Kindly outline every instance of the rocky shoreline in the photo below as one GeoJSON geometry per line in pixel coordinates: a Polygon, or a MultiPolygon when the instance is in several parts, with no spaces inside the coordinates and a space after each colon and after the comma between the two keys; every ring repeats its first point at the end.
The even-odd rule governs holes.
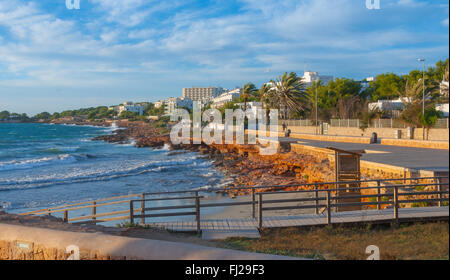
{"type": "MultiPolygon", "coordinates": [[[[333,174],[328,162],[320,162],[315,157],[307,155],[301,155],[291,152],[278,154],[271,156],[260,156],[257,148],[252,145],[237,145],[217,144],[207,145],[203,143],[199,145],[190,144],[186,145],[172,145],[169,134],[162,134],[161,129],[144,122],[118,122],[117,124],[121,129],[116,130],[113,134],[101,136],[91,139],[95,141],[105,141],[111,143],[129,143],[134,140],[136,142],[135,146],[139,148],[161,148],[167,145],[174,155],[188,151],[197,152],[212,160],[215,167],[233,180],[228,187],[276,186],[329,181],[332,180],[333,174]]],[[[233,189],[228,192],[237,195],[242,195],[248,192],[243,189],[233,189]]],[[[299,188],[294,187],[292,188],[282,188],[291,190],[299,188]]],[[[272,188],[265,191],[269,191],[276,188],[272,188]]]]}

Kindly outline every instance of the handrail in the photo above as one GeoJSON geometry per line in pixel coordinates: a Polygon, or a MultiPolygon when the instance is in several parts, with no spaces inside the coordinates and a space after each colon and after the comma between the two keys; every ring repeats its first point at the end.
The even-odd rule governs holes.
{"type": "Polygon", "coordinates": [[[151,195],[164,195],[179,194],[201,192],[214,192],[234,190],[238,189],[243,190],[261,189],[274,188],[286,188],[290,187],[311,186],[331,185],[352,184],[360,183],[379,182],[418,180],[441,179],[449,178],[449,176],[438,176],[434,177],[420,177],[404,178],[382,179],[373,179],[353,181],[343,181],[327,182],[305,183],[299,184],[279,185],[263,186],[245,187],[243,186],[224,188],[209,190],[200,190],[198,189],[181,191],[165,192],[151,192],[139,194],[133,194],[113,197],[100,199],[96,200],[83,202],[72,204],[37,210],[19,214],[20,215],[26,215],[40,213],[48,213],[49,211],[87,204],[95,202],[100,202],[119,199],[123,198],[127,198],[151,195]]]}
{"type": "MultiPolygon", "coordinates": [[[[197,230],[200,231],[200,208],[222,207],[229,206],[248,205],[252,207],[252,217],[256,219],[256,212],[258,207],[258,220],[262,228],[263,211],[285,210],[292,209],[314,209],[317,215],[321,208],[327,211],[327,221],[331,222],[331,208],[336,207],[359,206],[376,206],[379,211],[382,205],[393,205],[396,219],[398,220],[398,209],[402,203],[432,203],[437,202],[440,207],[443,202],[448,202],[448,190],[442,191],[442,186],[447,186],[448,182],[440,182],[440,179],[448,179],[448,176],[439,176],[437,177],[423,177],[388,179],[376,179],[353,181],[321,182],[273,186],[264,186],[223,188],[220,190],[246,189],[251,191],[251,197],[250,201],[200,203],[201,199],[206,197],[198,195],[212,190],[192,190],[168,192],[160,192],[125,195],[43,209],[20,214],[21,215],[40,215],[58,213],[63,213],[65,222],[84,221],[79,223],[97,223],[128,219],[133,223],[135,218],[140,218],[143,225],[146,218],[181,216],[195,216],[197,223],[197,230]],[[179,201],[182,200],[195,200],[194,204],[184,205],[153,207],[147,207],[145,202],[160,201],[179,201]],[[314,197],[272,199],[264,200],[263,195],[292,194],[295,193],[315,193],[314,197]],[[112,212],[102,213],[97,213],[97,209],[108,206],[125,204],[129,202],[129,210],[122,210],[116,209],[112,212]],[[296,186],[313,186],[313,189],[291,191],[279,190],[273,190],[269,192],[256,192],[262,189],[286,188],[296,186]],[[81,210],[91,208],[93,214],[69,218],[69,211],[81,210]],[[351,194],[343,196],[338,195],[342,190],[353,191],[377,190],[376,194],[351,194]],[[427,186],[438,186],[429,191],[422,190],[399,192],[399,188],[420,187],[427,186]],[[285,206],[277,205],[270,207],[264,207],[263,204],[282,204],[296,202],[313,202],[312,205],[285,206]],[[184,209],[188,209],[195,208],[195,212],[171,212],[150,214],[145,212],[184,209]],[[376,186],[337,188],[336,186],[345,185],[353,185],[371,182],[377,182],[376,186]],[[187,194],[194,192],[194,196],[170,196],[177,194],[187,194]],[[345,202],[346,199],[359,199],[359,202],[345,202]],[[376,198],[376,201],[360,201],[368,198],[376,198]],[[326,189],[318,188],[327,185],[336,187],[326,189]],[[435,180],[428,183],[419,182],[422,180],[435,180]],[[140,207],[135,209],[134,204],[140,202],[140,207]],[[403,184],[396,184],[392,181],[403,181],[403,184]],[[381,189],[394,191],[381,193],[381,189]],[[114,217],[121,214],[130,214],[126,216],[114,217]],[[427,196],[424,198],[414,198],[418,196],[427,196]],[[389,182],[383,186],[382,182],[389,182]],[[319,194],[326,193],[325,197],[319,194]],[[382,201],[382,197],[388,199],[382,201]]],[[[221,189],[213,189],[217,191],[221,189]]]]}
{"type": "MultiPolygon", "coordinates": [[[[328,225],[332,225],[332,213],[331,209],[335,207],[368,206],[375,206],[376,204],[378,211],[380,205],[392,205],[394,210],[394,216],[392,219],[396,225],[399,221],[399,212],[398,210],[402,204],[411,203],[428,203],[439,202],[438,206],[441,207],[443,202],[449,202],[449,190],[443,191],[441,189],[442,184],[413,184],[410,185],[377,186],[378,190],[377,194],[368,194],[337,196],[332,196],[333,191],[332,189],[320,190],[310,190],[263,193],[263,192],[258,193],[258,227],[259,229],[263,228],[263,211],[291,210],[298,209],[316,208],[316,214],[318,213],[317,208],[320,207],[324,207],[327,213],[326,216],[328,225]],[[263,196],[268,195],[307,192],[317,192],[320,191],[326,192],[326,197],[324,198],[315,197],[315,199],[308,198],[290,199],[264,200],[263,196]],[[398,188],[416,186],[418,185],[434,185],[439,187],[437,191],[424,191],[400,193],[398,188]],[[310,200],[316,201],[315,205],[278,206],[274,207],[264,207],[264,204],[271,204],[276,203],[280,204],[297,201],[312,201],[310,200]],[[438,198],[409,198],[400,200],[399,197],[411,196],[413,197],[419,195],[438,195],[438,198]],[[382,188],[393,188],[395,192],[381,194],[379,191],[382,188]],[[378,201],[360,201],[364,198],[371,198],[376,197],[378,201]],[[388,197],[394,199],[387,201],[379,201],[383,197],[388,197]],[[361,199],[357,202],[345,202],[345,200],[352,199],[361,199]],[[321,201],[325,200],[327,205],[323,205],[318,204],[319,199],[321,201]],[[445,193],[448,197],[442,197],[445,193]],[[337,201],[334,203],[331,201],[337,201]]],[[[361,187],[359,188],[351,188],[355,190],[363,190],[368,188],[361,187]]],[[[350,188],[345,188],[346,190],[350,188]]]]}

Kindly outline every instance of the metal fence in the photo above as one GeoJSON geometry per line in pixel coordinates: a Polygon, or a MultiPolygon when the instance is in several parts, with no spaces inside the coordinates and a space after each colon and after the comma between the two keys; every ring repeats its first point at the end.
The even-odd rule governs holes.
{"type": "Polygon", "coordinates": [[[360,120],[358,119],[331,119],[330,122],[330,126],[333,127],[354,127],[359,128],[360,126],[360,120]]]}
{"type": "Polygon", "coordinates": [[[449,118],[444,118],[446,119],[438,119],[435,125],[434,124],[434,128],[441,128],[448,129],[449,127],[449,118]]]}
{"type": "MultiPolygon", "coordinates": [[[[399,119],[374,119],[369,126],[371,128],[397,128],[401,129],[408,128],[408,124],[399,119]]],[[[361,124],[361,120],[357,119],[331,119],[329,123],[331,127],[357,128],[360,128],[361,124]]],[[[315,126],[315,120],[309,120],[280,120],[279,124],[285,123],[288,126],[315,126]]],[[[433,127],[436,128],[449,129],[449,121],[448,117],[443,119],[438,119],[433,127]]],[[[319,121],[320,124],[324,121],[319,121]]]]}
{"type": "Polygon", "coordinates": [[[279,125],[285,124],[288,126],[313,126],[315,125],[315,121],[313,120],[303,119],[305,120],[279,120],[279,125]]]}

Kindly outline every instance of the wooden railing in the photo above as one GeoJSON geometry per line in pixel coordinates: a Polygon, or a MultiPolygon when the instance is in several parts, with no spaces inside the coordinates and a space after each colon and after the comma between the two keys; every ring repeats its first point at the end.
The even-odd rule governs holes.
{"type": "Polygon", "coordinates": [[[282,192],[258,193],[258,228],[263,228],[263,211],[270,211],[308,209],[314,208],[317,215],[321,207],[326,212],[327,224],[332,224],[332,209],[335,207],[364,206],[376,206],[379,211],[381,205],[391,205],[394,211],[392,219],[394,223],[398,224],[399,220],[399,209],[401,204],[410,203],[437,203],[437,206],[441,207],[443,202],[449,202],[449,190],[441,190],[442,183],[433,183],[429,184],[412,184],[396,185],[380,186],[379,184],[375,187],[364,187],[346,188],[346,190],[362,191],[363,190],[377,189],[377,194],[353,195],[342,197],[332,195],[341,189],[309,190],[282,192]],[[264,200],[263,197],[279,194],[308,193],[315,192],[315,198],[309,198],[285,199],[271,200],[264,200]],[[436,186],[438,191],[425,191],[399,192],[400,188],[415,187],[421,187],[424,186],[436,186]],[[265,205],[274,203],[281,204],[291,202],[309,202],[314,201],[315,205],[287,206],[265,207],[265,205]],[[421,195],[430,196],[437,195],[437,198],[418,198],[400,199],[400,197],[411,196],[415,197],[421,195]],[[333,201],[342,200],[346,199],[359,199],[360,202],[333,203],[333,201]],[[380,190],[381,188],[394,190],[393,192],[381,194],[380,190]],[[361,202],[363,198],[376,198],[376,201],[361,202]],[[321,197],[316,193],[325,193],[325,197],[321,197]],[[390,199],[384,201],[383,198],[390,199]],[[320,202],[326,202],[321,205],[320,202]]]}
{"type": "Polygon", "coordinates": [[[225,188],[212,190],[215,191],[230,192],[235,190],[248,191],[250,197],[250,201],[228,202],[217,202],[213,203],[201,201],[204,197],[199,194],[207,191],[192,190],[169,192],[158,192],[126,195],[38,210],[24,213],[19,215],[62,215],[65,222],[73,222],[81,224],[90,223],[94,224],[115,221],[124,221],[129,220],[133,225],[139,218],[141,224],[146,224],[146,218],[153,218],[183,216],[194,216],[197,223],[197,231],[200,231],[201,209],[217,207],[227,207],[247,205],[251,207],[252,219],[258,218],[258,224],[261,229],[265,211],[305,209],[314,209],[315,214],[327,212],[327,220],[331,225],[332,217],[332,209],[337,207],[360,206],[372,206],[380,210],[384,204],[394,208],[393,222],[398,222],[398,209],[402,203],[435,203],[441,207],[443,202],[448,202],[448,177],[423,177],[417,178],[380,179],[339,182],[307,183],[303,184],[225,188]],[[365,194],[341,197],[335,195],[338,190],[337,186],[358,184],[375,182],[376,186],[346,188],[346,190],[363,191],[376,189],[376,194],[365,194]],[[192,204],[170,206],[148,207],[147,202],[170,201],[189,201],[193,200],[192,204]],[[263,198],[277,194],[294,194],[297,193],[312,193],[313,197],[300,198],[268,199],[263,198]],[[120,210],[101,213],[97,210],[119,205],[126,205],[120,210]],[[269,207],[270,204],[285,204],[294,202],[307,203],[314,203],[309,205],[285,206],[276,206],[269,207]],[[420,191],[398,192],[412,187],[417,188],[433,187],[432,191],[420,191]],[[90,215],[83,214],[77,216],[74,212],[91,208],[90,215]],[[282,191],[289,187],[311,188],[306,190],[290,191],[282,191]],[[343,199],[358,199],[360,202],[337,203],[343,199]],[[161,212],[159,211],[171,210],[190,209],[185,212],[161,212]],[[375,201],[362,202],[361,199],[371,199],[375,197],[375,201]],[[423,199],[413,198],[421,195],[428,197],[423,199]],[[399,197],[414,196],[406,199],[400,200],[399,197]],[[381,189],[390,190],[390,192],[382,193],[381,189]],[[394,184],[399,182],[405,182],[402,184],[394,184]],[[442,190],[445,185],[447,190],[442,190]],[[156,211],[159,213],[148,213],[156,211]]]}

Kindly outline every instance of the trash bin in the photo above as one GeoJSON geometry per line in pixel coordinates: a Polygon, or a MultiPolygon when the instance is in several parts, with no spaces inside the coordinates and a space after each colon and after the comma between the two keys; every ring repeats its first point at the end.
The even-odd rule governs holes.
{"type": "Polygon", "coordinates": [[[414,139],[414,135],[415,129],[414,127],[409,127],[407,131],[407,139],[414,139]]]}
{"type": "Polygon", "coordinates": [[[370,142],[371,144],[375,144],[378,143],[377,133],[373,132],[375,133],[372,133],[372,138],[371,136],[370,142]]]}

